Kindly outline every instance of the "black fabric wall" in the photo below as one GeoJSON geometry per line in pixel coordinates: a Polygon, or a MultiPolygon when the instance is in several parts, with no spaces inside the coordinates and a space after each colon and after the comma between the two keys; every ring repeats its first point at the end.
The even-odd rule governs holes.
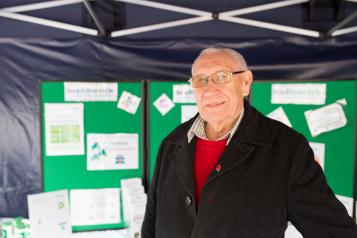
{"type": "Polygon", "coordinates": [[[190,74],[190,65],[196,56],[203,48],[215,46],[234,48],[243,54],[254,73],[255,80],[264,79],[344,79],[357,77],[357,40],[331,39],[327,40],[319,39],[294,38],[274,39],[228,39],[217,41],[213,39],[200,39],[192,40],[188,39],[142,40],[109,40],[93,38],[82,38],[70,40],[36,39],[0,38],[0,217],[13,216],[27,216],[27,194],[41,192],[40,130],[39,111],[39,80],[61,80],[65,81],[76,80],[90,81],[95,80],[119,80],[152,79],[170,80],[175,79],[188,79],[190,74]]]}

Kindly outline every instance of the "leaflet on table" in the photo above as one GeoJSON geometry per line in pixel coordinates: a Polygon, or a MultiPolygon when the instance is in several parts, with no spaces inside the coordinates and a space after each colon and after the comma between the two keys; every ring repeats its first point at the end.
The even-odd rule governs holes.
{"type": "Polygon", "coordinates": [[[173,85],[173,102],[176,103],[195,103],[196,101],[196,100],[193,88],[192,87],[190,84],[175,84],[177,85],[173,85]]]}
{"type": "Polygon", "coordinates": [[[324,170],[325,164],[325,144],[323,143],[309,142],[309,144],[312,149],[314,153],[316,163],[317,161],[323,170],[324,170]]]}
{"type": "Polygon", "coordinates": [[[84,155],[84,108],[82,103],[45,103],[44,106],[45,131],[46,151],[47,156],[76,155],[84,155]]]}
{"type": "Polygon", "coordinates": [[[271,93],[271,104],[294,104],[321,105],[325,104],[326,96],[326,84],[322,83],[296,83],[292,84],[272,84],[271,93]]]}
{"type": "Polygon", "coordinates": [[[268,117],[275,120],[279,121],[290,127],[292,127],[291,123],[282,107],[278,107],[278,108],[268,114],[267,117],[268,117]]]}
{"type": "Polygon", "coordinates": [[[117,101],[118,95],[118,83],[91,82],[64,82],[64,95],[65,101],[117,101]]]}
{"type": "Polygon", "coordinates": [[[116,224],[121,222],[120,211],[120,203],[119,188],[105,188],[103,189],[76,189],[70,191],[70,196],[71,218],[72,226],[80,226],[106,224],[116,224]]]}
{"type": "Polygon", "coordinates": [[[68,190],[62,190],[60,191],[51,192],[29,195],[28,196],[28,200],[29,216],[31,225],[31,229],[32,237],[41,238],[71,238],[72,231],[71,227],[70,216],[70,210],[68,200],[68,190]]]}
{"type": "Polygon", "coordinates": [[[314,137],[323,133],[331,131],[343,127],[347,124],[347,121],[342,105],[337,102],[314,110],[305,111],[305,117],[307,121],[308,126],[312,136],[314,137]]]}
{"type": "Polygon", "coordinates": [[[198,112],[197,106],[195,105],[182,105],[181,108],[181,123],[183,123],[189,120],[195,116],[198,112]]]}
{"type": "Polygon", "coordinates": [[[139,138],[138,134],[134,133],[128,133],[100,134],[91,133],[87,135],[87,170],[110,170],[133,169],[138,169],[139,165],[139,141],[138,143],[139,138]]]}

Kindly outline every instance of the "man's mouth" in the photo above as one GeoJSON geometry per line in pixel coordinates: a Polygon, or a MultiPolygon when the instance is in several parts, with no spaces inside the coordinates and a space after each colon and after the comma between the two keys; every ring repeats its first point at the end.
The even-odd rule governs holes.
{"type": "Polygon", "coordinates": [[[224,101],[220,102],[217,102],[206,104],[206,107],[213,108],[218,107],[224,104],[226,102],[224,101]]]}

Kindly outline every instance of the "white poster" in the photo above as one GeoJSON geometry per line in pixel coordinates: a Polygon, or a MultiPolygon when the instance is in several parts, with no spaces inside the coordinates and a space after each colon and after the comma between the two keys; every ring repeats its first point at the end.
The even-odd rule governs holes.
{"type": "Polygon", "coordinates": [[[135,115],[140,103],[141,100],[142,99],[126,91],[123,91],[117,105],[117,107],[127,112],[135,115]]]}
{"type": "Polygon", "coordinates": [[[317,105],[321,105],[325,104],[326,96],[326,84],[322,83],[317,84],[307,83],[304,84],[301,83],[297,84],[272,84],[271,101],[272,104],[298,104],[317,105]]]}
{"type": "Polygon", "coordinates": [[[351,216],[352,218],[353,212],[353,198],[352,198],[345,196],[340,195],[336,195],[337,199],[344,205],[350,217],[351,216]]]}
{"type": "Polygon", "coordinates": [[[87,134],[87,170],[110,170],[133,169],[138,169],[139,165],[139,149],[138,151],[139,141],[138,143],[139,138],[138,134],[114,133],[116,134],[87,134]]]}
{"type": "Polygon", "coordinates": [[[64,93],[65,101],[117,101],[118,95],[118,83],[113,83],[81,82],[64,82],[64,93]]]}
{"type": "Polygon", "coordinates": [[[267,117],[268,117],[275,120],[279,121],[290,127],[292,127],[291,123],[282,107],[278,107],[278,108],[268,114],[267,117]]]}
{"type": "Polygon", "coordinates": [[[315,158],[315,162],[316,160],[324,171],[325,159],[325,144],[323,143],[309,142],[309,144],[312,149],[314,153],[315,158]]]}
{"type": "Polygon", "coordinates": [[[338,103],[334,103],[314,110],[309,110],[304,113],[306,118],[309,129],[312,136],[314,137],[322,133],[328,132],[343,127],[347,124],[347,121],[342,105],[338,103]]]}
{"type": "Polygon", "coordinates": [[[72,226],[98,225],[101,224],[116,224],[121,222],[120,211],[120,192],[119,188],[106,188],[104,189],[76,189],[70,191],[70,197],[71,219],[72,226]]]}
{"type": "Polygon", "coordinates": [[[163,116],[167,114],[175,105],[169,97],[164,93],[156,100],[155,99],[154,105],[157,109],[162,115],[163,116]]]}
{"type": "Polygon", "coordinates": [[[46,153],[47,156],[76,155],[84,155],[84,120],[83,103],[45,103],[44,108],[45,112],[44,113],[45,117],[46,153]]]}
{"type": "Polygon", "coordinates": [[[31,236],[35,238],[71,238],[72,230],[70,220],[70,212],[68,200],[68,190],[61,190],[61,191],[42,193],[38,194],[28,195],[28,207],[29,215],[31,226],[31,236]]]}
{"type": "Polygon", "coordinates": [[[193,88],[192,87],[190,84],[175,84],[177,85],[173,85],[173,99],[174,103],[196,103],[196,100],[193,88]]]}
{"type": "Polygon", "coordinates": [[[288,226],[285,232],[285,236],[283,237],[288,238],[303,238],[303,237],[300,232],[296,229],[294,225],[293,225],[289,222],[288,221],[288,226]]]}
{"type": "Polygon", "coordinates": [[[189,120],[195,116],[198,112],[197,106],[195,105],[182,105],[181,108],[181,123],[183,123],[189,120]]]}

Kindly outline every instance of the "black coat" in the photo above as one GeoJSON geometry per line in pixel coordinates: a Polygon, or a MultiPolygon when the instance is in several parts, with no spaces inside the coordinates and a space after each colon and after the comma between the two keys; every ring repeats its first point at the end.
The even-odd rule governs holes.
{"type": "Polygon", "coordinates": [[[195,204],[194,191],[194,162],[195,138],[188,144],[187,133],[195,118],[179,126],[168,136],[164,139],[159,150],[154,174],[148,196],[148,201],[142,229],[142,238],[284,238],[284,233],[289,219],[306,238],[348,238],[357,237],[357,230],[354,220],[348,216],[345,208],[335,197],[328,185],[321,168],[314,160],[313,152],[304,136],[279,122],[269,119],[245,102],[245,114],[237,131],[228,145],[218,163],[222,166],[220,171],[213,170],[209,176],[203,188],[199,207],[195,204]]]}

